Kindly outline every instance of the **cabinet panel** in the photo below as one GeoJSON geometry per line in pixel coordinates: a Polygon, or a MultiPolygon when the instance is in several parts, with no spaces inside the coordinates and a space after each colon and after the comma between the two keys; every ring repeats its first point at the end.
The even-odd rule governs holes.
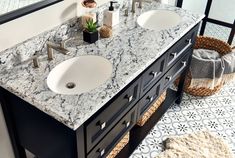
{"type": "Polygon", "coordinates": [[[139,80],[135,82],[128,88],[104,110],[93,120],[88,124],[86,128],[87,138],[87,151],[89,152],[103,137],[124,115],[126,111],[130,110],[137,101],[138,101],[139,97],[139,80]]]}
{"type": "Polygon", "coordinates": [[[167,68],[169,68],[175,64],[178,60],[180,58],[183,56],[184,52],[189,50],[194,44],[196,35],[197,35],[198,26],[195,27],[195,28],[190,31],[183,37],[174,45],[173,46],[173,47],[168,50],[167,55],[167,60],[166,58],[167,62],[166,62],[167,64],[167,68]]]}
{"type": "Polygon", "coordinates": [[[142,78],[141,91],[141,95],[144,95],[163,75],[165,68],[165,55],[164,55],[158,59],[151,67],[147,69],[145,73],[143,74],[142,78]]]}
{"type": "Polygon", "coordinates": [[[138,115],[139,117],[143,115],[149,108],[160,95],[162,91],[160,90],[162,89],[161,86],[161,81],[160,81],[152,87],[150,91],[149,89],[149,93],[148,91],[147,93],[138,103],[138,115]]]}
{"type": "Polygon", "coordinates": [[[115,146],[122,137],[123,136],[124,136],[127,131],[128,131],[135,125],[136,121],[136,108],[133,108],[132,110],[128,112],[128,114],[122,118],[112,130],[107,134],[103,140],[101,140],[99,144],[95,146],[95,148],[89,153],[88,158],[102,158],[106,156],[115,146]]]}
{"type": "Polygon", "coordinates": [[[191,49],[186,52],[183,54],[187,54],[179,60],[177,62],[166,74],[163,78],[162,82],[163,86],[162,84],[163,89],[167,89],[167,86],[173,82],[174,82],[175,79],[186,69],[188,62],[189,57],[191,54],[192,49],[191,49]]]}

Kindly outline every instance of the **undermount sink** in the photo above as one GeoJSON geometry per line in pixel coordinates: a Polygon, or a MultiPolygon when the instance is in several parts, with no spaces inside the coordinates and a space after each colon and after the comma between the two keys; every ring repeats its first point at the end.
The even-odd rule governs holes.
{"type": "Polygon", "coordinates": [[[166,10],[150,10],[152,11],[148,11],[142,14],[138,17],[137,22],[142,28],[158,31],[165,29],[168,29],[177,25],[181,21],[181,17],[176,13],[172,11],[166,10]]]}
{"type": "Polygon", "coordinates": [[[55,93],[72,95],[73,94],[79,94],[90,91],[91,90],[95,88],[96,88],[103,83],[108,79],[109,79],[112,73],[112,64],[106,59],[102,57],[98,56],[90,55],[86,55],[88,56],[81,56],[72,58],[65,61],[56,66],[49,74],[47,80],[47,84],[50,89],[55,93]]]}

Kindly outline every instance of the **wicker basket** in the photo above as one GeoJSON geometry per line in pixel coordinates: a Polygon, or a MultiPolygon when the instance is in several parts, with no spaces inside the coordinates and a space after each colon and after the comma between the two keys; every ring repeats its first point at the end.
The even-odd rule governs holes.
{"type": "Polygon", "coordinates": [[[129,131],[121,140],[109,154],[106,158],[115,158],[120,151],[128,144],[129,140],[129,131]]]}
{"type": "Polygon", "coordinates": [[[137,125],[142,127],[149,119],[163,102],[165,100],[166,96],[166,92],[165,92],[163,93],[162,93],[160,97],[157,99],[155,103],[153,103],[153,104],[147,112],[145,112],[145,114],[141,117],[137,123],[137,125]]]}
{"type": "MultiPolygon", "coordinates": [[[[194,48],[195,49],[205,49],[214,50],[216,51],[222,56],[231,52],[232,52],[232,50],[231,46],[227,44],[227,43],[217,39],[210,37],[199,36],[196,38],[196,42],[194,48]]],[[[214,94],[219,91],[222,87],[223,85],[222,81],[221,84],[217,86],[212,89],[200,87],[201,88],[190,88],[191,79],[192,79],[190,72],[186,75],[184,90],[185,92],[195,96],[209,96],[214,94]]],[[[179,79],[175,82],[178,83],[179,79]]]]}

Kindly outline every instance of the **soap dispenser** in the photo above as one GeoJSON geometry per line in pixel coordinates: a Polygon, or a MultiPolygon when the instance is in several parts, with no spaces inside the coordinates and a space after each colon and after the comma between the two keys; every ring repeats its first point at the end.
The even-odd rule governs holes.
{"type": "Polygon", "coordinates": [[[104,13],[103,24],[109,27],[112,27],[118,24],[119,22],[119,9],[115,10],[113,6],[114,3],[118,3],[114,1],[110,1],[110,4],[109,9],[104,11],[104,13]]]}

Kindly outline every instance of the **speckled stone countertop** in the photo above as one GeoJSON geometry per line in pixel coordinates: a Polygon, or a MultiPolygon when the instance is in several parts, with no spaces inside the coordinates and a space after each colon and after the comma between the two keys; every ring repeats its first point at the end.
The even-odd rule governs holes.
{"type": "MultiPolygon", "coordinates": [[[[23,60],[24,62],[17,63],[18,58],[26,58],[27,53],[19,55],[20,53],[38,49],[38,45],[45,36],[49,36],[54,31],[50,31],[41,36],[35,37],[33,42],[29,40],[5,51],[0,53],[0,85],[7,90],[11,92],[62,123],[70,128],[75,130],[87,120],[113,97],[150,65],[185,34],[198,23],[199,23],[204,16],[190,13],[182,9],[154,2],[152,3],[144,3],[142,10],[136,9],[136,14],[129,13],[128,17],[123,16],[125,11],[121,10],[120,23],[114,30],[114,34],[112,38],[98,40],[95,44],[87,44],[82,41],[81,33],[69,33],[77,36],[66,44],[71,53],[68,55],[63,55],[55,52],[55,59],[49,62],[47,59],[45,49],[40,52],[41,56],[39,57],[40,63],[40,68],[33,69],[31,60],[23,60]],[[73,57],[87,54],[92,55],[98,55],[107,58],[113,65],[113,72],[111,77],[106,82],[90,92],[77,95],[65,95],[57,94],[51,91],[46,84],[46,80],[49,73],[55,66],[65,60],[73,57]],[[178,25],[170,29],[164,30],[158,32],[141,28],[136,22],[137,17],[144,12],[153,9],[164,9],[171,10],[179,14],[182,19],[178,25]]],[[[64,30],[60,28],[57,33],[64,30]]]]}

